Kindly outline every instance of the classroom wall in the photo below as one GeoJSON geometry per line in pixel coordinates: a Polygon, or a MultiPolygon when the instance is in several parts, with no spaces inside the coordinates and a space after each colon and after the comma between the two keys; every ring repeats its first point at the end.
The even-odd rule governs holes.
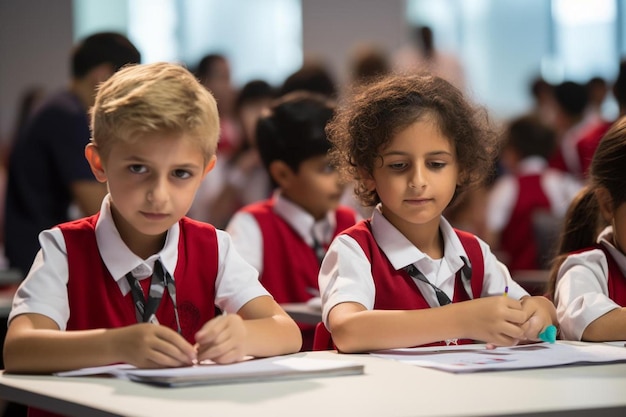
{"type": "Polygon", "coordinates": [[[373,43],[389,51],[395,51],[407,37],[407,24],[405,16],[406,5],[404,0],[388,0],[384,2],[384,8],[379,0],[302,0],[303,28],[303,49],[305,58],[323,58],[327,63],[340,83],[348,79],[348,62],[349,56],[355,46],[362,43],[373,43]]]}
{"type": "Polygon", "coordinates": [[[65,86],[69,79],[68,55],[73,43],[72,36],[72,0],[0,0],[0,140],[7,141],[15,123],[17,105],[24,90],[35,84],[41,85],[49,92],[65,86]]]}

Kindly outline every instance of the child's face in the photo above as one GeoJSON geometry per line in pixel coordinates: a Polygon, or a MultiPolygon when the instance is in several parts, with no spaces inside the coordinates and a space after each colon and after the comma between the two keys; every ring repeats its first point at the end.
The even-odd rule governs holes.
{"type": "Polygon", "coordinates": [[[323,218],[329,211],[337,208],[343,191],[343,186],[340,180],[338,172],[330,165],[328,157],[324,155],[321,155],[304,160],[300,165],[297,173],[290,172],[289,179],[281,184],[282,191],[285,196],[306,210],[317,219],[323,218]]]}
{"type": "Polygon", "coordinates": [[[417,121],[395,135],[389,145],[381,151],[382,163],[374,168],[372,178],[366,182],[370,189],[375,189],[382,202],[382,211],[386,218],[400,230],[411,224],[428,224],[435,221],[438,225],[440,216],[453,197],[458,180],[458,167],[455,150],[450,140],[443,136],[435,124],[426,118],[417,121]]]}
{"type": "Polygon", "coordinates": [[[203,177],[213,165],[213,161],[205,167],[203,155],[199,146],[190,140],[186,135],[174,136],[156,133],[148,135],[132,143],[119,142],[112,146],[106,160],[102,161],[102,176],[97,179],[107,181],[112,201],[112,208],[115,221],[121,236],[126,241],[152,236],[161,236],[188,211],[203,177]]]}

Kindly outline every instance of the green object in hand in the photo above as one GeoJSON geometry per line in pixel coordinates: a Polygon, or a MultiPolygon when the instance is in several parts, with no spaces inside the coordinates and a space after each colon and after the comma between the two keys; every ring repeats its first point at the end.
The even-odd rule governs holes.
{"type": "Polygon", "coordinates": [[[543,341],[550,343],[555,343],[556,339],[557,331],[556,327],[553,325],[548,325],[538,336],[538,338],[543,341]]]}

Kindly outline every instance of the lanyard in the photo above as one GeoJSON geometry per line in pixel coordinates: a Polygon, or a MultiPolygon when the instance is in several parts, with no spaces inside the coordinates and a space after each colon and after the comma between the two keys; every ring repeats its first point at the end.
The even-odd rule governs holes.
{"type": "Polygon", "coordinates": [[[149,322],[155,314],[163,295],[166,287],[174,308],[175,317],[179,334],[182,334],[177,308],[175,282],[171,275],[164,269],[160,261],[155,261],[147,302],[140,283],[130,272],[126,274],[126,278],[130,286],[133,298],[137,320],[139,322],[149,322]]]}
{"type": "MultiPolygon", "coordinates": [[[[439,305],[441,306],[449,304],[452,302],[445,292],[433,284],[412,264],[411,264],[403,268],[411,278],[413,278],[423,282],[429,285],[434,289],[439,305]]],[[[461,270],[461,276],[465,279],[471,279],[471,267],[468,260],[465,257],[461,256],[464,265],[461,270]]]]}

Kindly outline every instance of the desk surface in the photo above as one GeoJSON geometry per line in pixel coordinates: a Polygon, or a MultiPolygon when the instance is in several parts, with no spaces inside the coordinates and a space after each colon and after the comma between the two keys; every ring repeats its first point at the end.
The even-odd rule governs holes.
{"type": "Polygon", "coordinates": [[[309,416],[313,417],[328,416],[492,416],[496,415],[571,416],[624,416],[626,411],[626,364],[582,366],[515,371],[455,374],[419,367],[365,355],[341,355],[331,352],[309,352],[301,354],[317,358],[355,361],[365,365],[365,375],[332,377],[270,382],[182,388],[160,388],[118,379],[89,377],[67,378],[48,376],[0,375],[0,397],[48,408],[72,416],[113,416],[126,415],[155,417],[175,415],[188,416],[309,416]]]}

